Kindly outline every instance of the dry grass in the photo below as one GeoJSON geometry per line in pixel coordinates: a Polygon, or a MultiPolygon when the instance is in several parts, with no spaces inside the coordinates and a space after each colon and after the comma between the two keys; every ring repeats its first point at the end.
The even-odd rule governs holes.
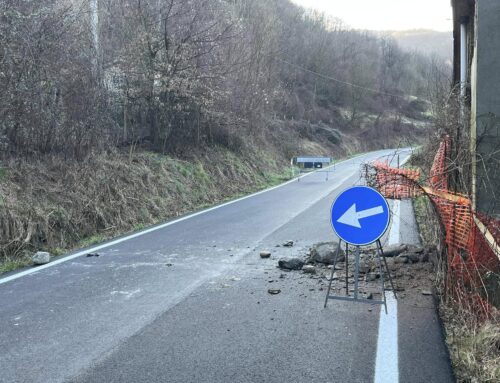
{"type": "Polygon", "coordinates": [[[441,315],[445,324],[447,342],[450,352],[452,362],[458,382],[476,383],[489,382],[500,382],[500,318],[498,315],[492,319],[485,322],[479,322],[472,313],[461,310],[455,305],[451,303],[443,303],[441,306],[441,315]]]}

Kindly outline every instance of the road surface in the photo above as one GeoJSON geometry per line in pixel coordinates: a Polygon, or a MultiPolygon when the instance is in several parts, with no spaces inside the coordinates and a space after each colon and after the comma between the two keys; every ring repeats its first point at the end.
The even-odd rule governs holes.
{"type": "MultiPolygon", "coordinates": [[[[454,381],[431,297],[422,307],[399,308],[395,315],[396,327],[381,316],[379,307],[368,310],[366,305],[336,302],[323,309],[324,291],[319,290],[317,280],[304,279],[302,273],[287,273],[284,279],[276,266],[278,257],[304,254],[311,244],[335,239],[329,223],[329,206],[343,188],[360,183],[360,164],[395,153],[387,150],[367,154],[339,163],[326,182],[324,173],[316,173],[265,192],[208,210],[84,252],[98,252],[100,257],[87,257],[79,251],[39,269],[29,269],[0,278],[1,331],[0,336],[0,382],[7,382],[279,382],[369,382],[373,381],[444,382],[454,381]],[[262,261],[258,255],[260,249],[272,249],[273,257],[262,261]],[[290,238],[296,242],[290,249],[275,246],[290,238]],[[280,295],[268,295],[269,286],[281,289],[280,295]],[[387,338],[392,346],[381,346],[380,341],[387,338]],[[378,333],[385,325],[390,333],[378,333]],[[381,348],[390,348],[387,358],[381,348]]],[[[411,204],[402,203],[398,208],[399,224],[383,241],[415,240],[414,227],[405,231],[404,222],[412,220],[411,204]]],[[[410,154],[407,149],[401,155],[401,161],[410,154]]]]}

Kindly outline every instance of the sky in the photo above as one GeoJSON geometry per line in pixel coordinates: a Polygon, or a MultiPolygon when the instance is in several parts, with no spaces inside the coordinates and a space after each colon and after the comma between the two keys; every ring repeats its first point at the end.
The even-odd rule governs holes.
{"type": "Polygon", "coordinates": [[[291,1],[307,8],[314,8],[341,19],[348,25],[357,29],[380,30],[430,29],[440,31],[452,31],[452,12],[450,0],[293,0],[291,1]]]}

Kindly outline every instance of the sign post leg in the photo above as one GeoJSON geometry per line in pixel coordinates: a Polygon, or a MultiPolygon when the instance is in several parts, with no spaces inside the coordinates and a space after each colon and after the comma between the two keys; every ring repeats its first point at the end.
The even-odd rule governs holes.
{"type": "Polygon", "coordinates": [[[382,265],[381,254],[378,247],[378,241],[377,244],[377,256],[379,272],[380,273],[381,285],[383,300],[386,315],[388,313],[387,308],[386,300],[385,287],[384,274],[384,270],[382,265]]]}
{"type": "Polygon", "coordinates": [[[348,281],[349,274],[348,265],[349,264],[348,257],[348,251],[349,247],[348,243],[346,243],[345,250],[345,284],[346,296],[349,296],[348,281]]]}
{"type": "Polygon", "coordinates": [[[380,252],[382,259],[384,263],[385,268],[387,271],[388,277],[395,299],[397,299],[396,290],[394,286],[390,271],[388,267],[387,263],[380,240],[378,240],[377,243],[379,252],[380,252]]]}
{"type": "Polygon", "coordinates": [[[354,281],[354,285],[355,283],[354,290],[354,299],[358,299],[358,288],[359,283],[358,281],[359,277],[359,273],[360,253],[360,247],[356,245],[355,256],[355,262],[354,281]]]}
{"type": "Polygon", "coordinates": [[[341,242],[343,242],[339,239],[338,247],[337,248],[334,259],[331,275],[330,279],[327,293],[325,301],[324,308],[326,308],[330,293],[336,266],[337,260],[340,252],[341,246],[341,242]]]}

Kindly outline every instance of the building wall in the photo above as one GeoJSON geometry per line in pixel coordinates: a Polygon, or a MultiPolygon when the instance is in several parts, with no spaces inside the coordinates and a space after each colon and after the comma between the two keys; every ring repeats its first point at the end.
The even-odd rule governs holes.
{"type": "Polygon", "coordinates": [[[453,47],[454,54],[453,71],[453,80],[455,85],[460,83],[460,27],[461,23],[466,23],[468,27],[468,36],[469,40],[467,43],[469,51],[469,67],[471,63],[474,38],[474,24],[475,4],[475,0],[452,0],[453,12],[453,36],[454,40],[453,47]]]}
{"type": "Polygon", "coordinates": [[[500,20],[500,0],[478,0],[476,5],[474,61],[472,67],[471,79],[472,95],[472,147],[475,151],[476,164],[475,168],[476,182],[476,209],[493,216],[500,217],[500,20]]]}

